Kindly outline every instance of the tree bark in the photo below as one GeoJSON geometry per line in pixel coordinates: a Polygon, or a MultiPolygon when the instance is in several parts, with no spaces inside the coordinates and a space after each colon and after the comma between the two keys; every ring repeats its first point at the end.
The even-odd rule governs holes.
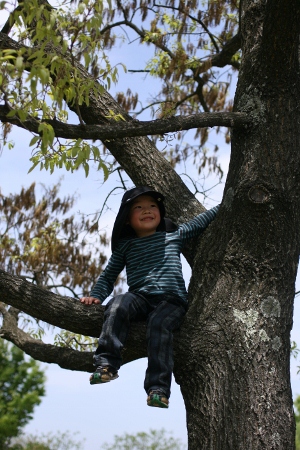
{"type": "MultiPolygon", "coordinates": [[[[115,138],[132,137],[154,135],[163,135],[172,132],[178,132],[195,128],[216,127],[245,127],[252,122],[245,113],[220,112],[216,113],[202,113],[186,116],[176,116],[148,121],[140,121],[136,120],[130,121],[121,120],[105,125],[74,125],[61,122],[57,120],[50,119],[42,121],[51,125],[57,138],[73,139],[102,140],[102,141],[111,140],[112,135],[115,138]]],[[[18,126],[32,132],[37,133],[40,125],[41,121],[31,117],[22,122],[16,117],[6,117],[10,110],[4,105],[0,105],[0,121],[18,126]]]]}
{"type": "Polygon", "coordinates": [[[299,1],[271,0],[243,0],[241,15],[243,19],[241,30],[243,56],[234,107],[235,111],[249,112],[255,124],[247,131],[234,129],[232,135],[232,153],[222,209],[208,230],[195,258],[190,289],[190,305],[185,324],[175,374],[181,387],[186,407],[190,450],[259,449],[293,449],[295,429],[290,381],[290,334],[292,323],[294,289],[299,253],[299,181],[300,171],[299,62],[298,58],[300,7],[299,1]]]}

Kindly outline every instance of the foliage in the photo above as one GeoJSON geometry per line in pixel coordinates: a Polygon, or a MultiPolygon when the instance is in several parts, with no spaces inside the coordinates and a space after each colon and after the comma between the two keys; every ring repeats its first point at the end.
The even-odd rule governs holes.
{"type": "Polygon", "coordinates": [[[0,338],[0,408],[1,412],[0,421],[0,448],[4,448],[13,436],[17,436],[22,428],[31,420],[33,411],[36,405],[40,404],[41,398],[45,393],[44,385],[45,381],[44,373],[40,369],[38,363],[34,360],[30,358],[25,358],[24,353],[19,349],[0,338]]]}
{"type": "MultiPolygon", "coordinates": [[[[0,84],[6,103],[9,107],[8,117],[17,117],[23,122],[28,116],[42,120],[39,126],[39,136],[34,136],[30,145],[37,145],[37,153],[32,157],[33,169],[39,162],[41,167],[53,172],[54,167],[63,167],[74,172],[81,164],[88,176],[90,159],[98,162],[98,168],[104,170],[104,178],[108,177],[109,168],[102,160],[98,148],[81,140],[69,140],[63,143],[56,141],[52,126],[43,120],[53,118],[66,121],[69,113],[66,109],[65,101],[69,102],[78,112],[80,105],[89,103],[89,94],[93,91],[97,95],[102,95],[104,87],[110,87],[111,81],[116,81],[117,69],[111,67],[103,50],[103,42],[99,37],[102,22],[103,2],[81,2],[68,12],[61,7],[54,9],[46,1],[41,4],[36,0],[22,2],[10,15],[9,24],[13,24],[19,37],[32,43],[34,48],[23,47],[18,51],[5,49],[0,55],[2,70],[0,84]],[[89,80],[82,78],[79,67],[75,67],[75,61],[81,61],[92,74],[89,80]],[[58,149],[49,157],[47,149],[54,149],[57,145],[58,149]],[[30,74],[26,73],[30,64],[30,74]],[[95,84],[95,79],[102,82],[95,84]],[[56,32],[58,26],[60,32],[56,32]]],[[[2,2],[3,9],[8,2],[2,2]]]]}
{"type": "Polygon", "coordinates": [[[149,433],[144,432],[140,432],[134,435],[126,434],[121,436],[115,435],[113,444],[106,443],[102,446],[103,450],[183,450],[187,447],[178,439],[174,438],[167,433],[164,429],[159,430],[150,430],[149,433]]]}
{"type": "Polygon", "coordinates": [[[12,450],[78,450],[82,449],[82,441],[74,441],[74,432],[71,437],[69,432],[56,432],[54,433],[50,433],[34,436],[36,435],[21,435],[17,438],[13,440],[13,444],[9,448],[12,450]]]}
{"type": "Polygon", "coordinates": [[[6,197],[0,193],[0,214],[1,218],[0,237],[0,267],[17,276],[22,276],[41,287],[46,288],[58,293],[62,288],[69,292],[76,297],[86,295],[99,277],[107,258],[102,249],[108,244],[107,236],[99,234],[97,221],[91,222],[83,216],[78,218],[70,214],[76,200],[75,195],[69,195],[64,198],[59,197],[60,184],[47,188],[41,185],[42,195],[38,200],[35,183],[28,188],[23,188],[19,194],[11,194],[6,197]]]}
{"type": "MultiPolygon", "coordinates": [[[[238,33],[238,14],[239,0],[234,0],[178,2],[178,7],[170,0],[161,5],[153,1],[122,2],[118,0],[105,2],[90,0],[66,2],[62,0],[55,3],[55,9],[46,1],[28,0],[12,11],[10,2],[1,2],[3,9],[7,8],[12,12],[3,31],[13,30],[17,40],[31,44],[18,49],[4,49],[0,55],[2,70],[0,85],[3,100],[9,109],[8,117],[23,121],[30,117],[39,120],[38,134],[34,134],[31,144],[36,149],[32,157],[33,168],[37,166],[52,171],[58,166],[73,171],[82,166],[88,175],[90,162],[96,162],[107,178],[111,169],[111,163],[105,161],[97,143],[92,144],[82,139],[57,139],[50,119],[68,122],[71,109],[77,116],[79,123],[83,125],[80,108],[103,94],[104,89],[110,89],[112,84],[118,82],[120,65],[126,71],[125,60],[113,65],[110,61],[120,57],[119,47],[127,42],[132,43],[128,50],[132,53],[132,45],[140,46],[148,59],[144,64],[139,58],[139,66],[130,70],[133,75],[141,72],[155,78],[158,86],[146,105],[140,93],[134,93],[130,87],[116,94],[117,100],[125,110],[137,116],[146,111],[151,111],[152,117],[164,117],[176,114],[187,115],[203,111],[231,111],[232,103],[229,97],[233,72],[238,69],[240,60],[239,45],[227,54],[227,47],[238,33]],[[231,65],[233,71],[221,70],[227,64],[231,65]]],[[[210,156],[207,147],[209,133],[207,128],[197,129],[193,144],[185,142],[185,133],[177,133],[178,143],[165,150],[167,156],[174,165],[188,158],[193,158],[200,171],[207,167],[221,173],[214,154],[210,156]]],[[[107,122],[116,120],[119,115],[107,110],[106,116],[107,122]]],[[[4,141],[7,142],[8,128],[4,128],[4,141]]],[[[225,135],[226,143],[230,140],[228,130],[225,135]]],[[[138,83],[133,82],[134,89],[138,83]]]]}
{"type": "MultiPolygon", "coordinates": [[[[43,185],[41,199],[37,196],[35,182],[28,188],[23,188],[19,194],[11,194],[6,197],[0,193],[0,267],[13,275],[22,276],[33,283],[57,293],[66,292],[77,298],[88,294],[101,273],[107,258],[103,250],[109,244],[105,235],[101,235],[98,230],[97,215],[92,222],[82,215],[78,217],[70,214],[76,200],[75,195],[69,195],[64,198],[59,197],[60,184],[47,188],[43,185]]],[[[94,345],[95,339],[66,331],[62,329],[54,338],[55,345],[65,346],[79,350],[90,350],[90,345],[94,345]]],[[[45,331],[43,324],[23,315],[23,322],[31,336],[41,338],[45,331]]]]}

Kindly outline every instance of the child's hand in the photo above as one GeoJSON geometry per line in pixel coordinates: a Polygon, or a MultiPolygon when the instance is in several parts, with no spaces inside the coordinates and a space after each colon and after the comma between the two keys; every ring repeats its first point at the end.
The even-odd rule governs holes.
{"type": "Polygon", "coordinates": [[[100,302],[100,300],[96,298],[92,297],[82,297],[80,300],[80,302],[86,305],[90,305],[94,303],[95,304],[99,304],[100,302]]]}

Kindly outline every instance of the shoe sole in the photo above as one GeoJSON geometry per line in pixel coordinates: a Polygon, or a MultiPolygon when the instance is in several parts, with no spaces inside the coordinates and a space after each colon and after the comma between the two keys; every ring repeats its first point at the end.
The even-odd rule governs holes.
{"type": "Polygon", "coordinates": [[[147,405],[152,407],[167,408],[169,407],[169,405],[163,402],[159,399],[159,396],[155,395],[155,396],[147,401],[147,405]]]}
{"type": "Polygon", "coordinates": [[[92,385],[97,384],[101,384],[109,382],[114,380],[118,378],[119,376],[118,374],[112,375],[114,376],[107,378],[109,379],[104,379],[101,375],[95,374],[93,374],[90,379],[90,384],[92,385]]]}

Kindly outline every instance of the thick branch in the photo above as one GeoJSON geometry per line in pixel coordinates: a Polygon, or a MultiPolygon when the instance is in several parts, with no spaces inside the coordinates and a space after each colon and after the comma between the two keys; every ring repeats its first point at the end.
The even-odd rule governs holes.
{"type": "MultiPolygon", "coordinates": [[[[18,277],[11,275],[0,269],[0,301],[10,305],[38,319],[64,329],[88,336],[98,337],[102,326],[104,308],[98,305],[84,306],[77,300],[67,297],[63,297],[36,286],[18,277]]],[[[16,317],[12,312],[4,314],[2,309],[2,314],[6,316],[0,332],[0,336],[12,342],[34,358],[47,363],[57,362],[62,367],[67,369],[88,371],[92,370],[91,353],[80,352],[70,349],[57,347],[32,338],[17,327],[16,317]]],[[[146,356],[145,323],[137,321],[131,328],[126,347],[123,354],[123,364],[146,356]]]]}
{"type": "MultiPolygon", "coordinates": [[[[71,139],[75,139],[79,138],[96,140],[99,139],[103,141],[117,138],[130,137],[153,135],[162,135],[171,132],[176,132],[195,128],[219,126],[232,127],[243,127],[250,124],[250,119],[246,113],[202,113],[198,114],[185,116],[175,116],[168,118],[146,121],[139,121],[135,120],[130,122],[120,121],[107,125],[75,125],[67,124],[54,120],[44,120],[53,127],[56,137],[71,139]]],[[[5,105],[0,105],[0,121],[13,124],[33,132],[38,133],[38,129],[40,121],[32,117],[22,122],[16,117],[6,117],[9,110],[5,105]]]]}
{"type": "Polygon", "coordinates": [[[1,31],[2,33],[9,34],[11,30],[15,23],[15,21],[13,17],[15,12],[16,12],[21,9],[20,4],[9,16],[1,31]]]}
{"type": "Polygon", "coordinates": [[[16,50],[16,51],[21,49],[22,48],[26,48],[26,46],[20,44],[14,40],[10,38],[7,34],[1,31],[0,34],[0,49],[2,50],[9,49],[16,50]]]}
{"type": "Polygon", "coordinates": [[[230,64],[237,68],[240,66],[235,62],[231,59],[241,48],[241,38],[239,32],[238,34],[232,37],[232,39],[225,44],[220,53],[215,54],[211,59],[211,65],[217,67],[223,67],[226,65],[230,64]]]}
{"type": "Polygon", "coordinates": [[[0,301],[13,306],[34,317],[64,329],[89,336],[98,337],[103,319],[103,307],[97,306],[85,307],[77,300],[67,297],[63,297],[41,288],[21,278],[13,276],[0,269],[0,301]]]}
{"type": "Polygon", "coordinates": [[[93,352],[82,352],[64,347],[60,347],[50,344],[45,344],[39,339],[35,339],[22,330],[18,328],[18,318],[14,311],[14,307],[8,310],[0,309],[3,316],[3,325],[0,330],[0,337],[11,342],[33,358],[46,363],[56,363],[61,367],[69,370],[86,371],[92,372],[93,368],[92,358],[93,352]]]}

